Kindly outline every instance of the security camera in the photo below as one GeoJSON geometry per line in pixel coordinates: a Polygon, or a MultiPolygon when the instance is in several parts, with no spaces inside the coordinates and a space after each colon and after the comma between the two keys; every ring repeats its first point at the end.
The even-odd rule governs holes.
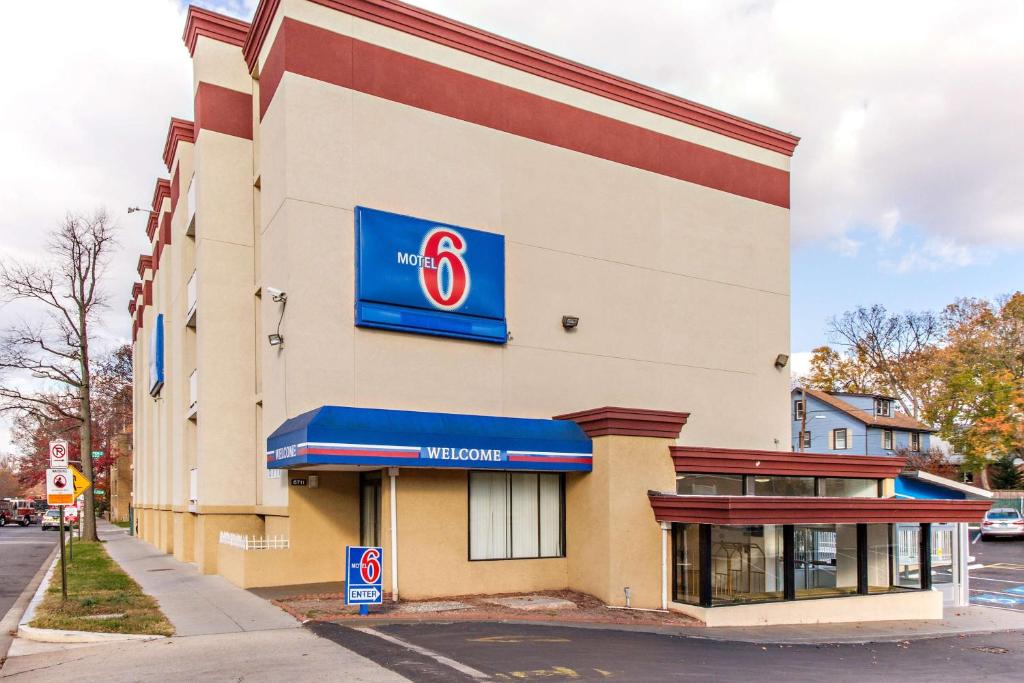
{"type": "Polygon", "coordinates": [[[266,287],[267,293],[271,295],[273,302],[282,302],[286,301],[286,293],[279,289],[272,287],[266,287]]]}

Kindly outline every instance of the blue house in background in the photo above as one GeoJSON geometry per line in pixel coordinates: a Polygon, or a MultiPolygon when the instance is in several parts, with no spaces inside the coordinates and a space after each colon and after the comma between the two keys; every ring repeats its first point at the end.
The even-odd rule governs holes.
{"type": "Polygon", "coordinates": [[[792,450],[819,453],[880,456],[893,455],[900,450],[922,452],[930,449],[930,436],[933,430],[926,425],[897,410],[895,399],[881,395],[834,392],[797,388],[792,391],[792,450]]]}

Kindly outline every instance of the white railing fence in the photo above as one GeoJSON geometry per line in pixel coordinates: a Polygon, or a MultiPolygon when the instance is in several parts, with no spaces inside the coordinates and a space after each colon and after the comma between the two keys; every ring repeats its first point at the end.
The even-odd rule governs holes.
{"type": "Polygon", "coordinates": [[[278,536],[264,537],[252,536],[228,532],[220,532],[219,543],[244,550],[270,550],[289,549],[290,546],[288,537],[278,536]]]}

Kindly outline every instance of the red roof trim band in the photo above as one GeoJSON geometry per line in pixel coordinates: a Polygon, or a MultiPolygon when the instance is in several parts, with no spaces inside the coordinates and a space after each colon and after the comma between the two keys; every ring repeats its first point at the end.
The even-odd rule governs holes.
{"type": "Polygon", "coordinates": [[[196,45],[199,35],[232,45],[241,46],[245,43],[250,27],[248,23],[216,12],[189,5],[185,28],[183,34],[183,40],[189,52],[190,56],[194,55],[196,45]]]}
{"type": "Polygon", "coordinates": [[[695,523],[724,525],[821,523],[978,522],[991,505],[991,500],[925,500],[886,498],[830,498],[735,496],[681,496],[651,492],[649,498],[656,520],[662,522],[695,523]]]}
{"type": "MultiPolygon", "coordinates": [[[[144,275],[145,271],[152,268],[152,257],[149,255],[140,255],[137,264],[137,271],[140,277],[144,279],[144,275]]],[[[135,288],[133,285],[133,296],[137,296],[135,288]]],[[[135,284],[141,287],[139,283],[135,284]]]]}
{"type": "Polygon", "coordinates": [[[780,451],[741,450],[712,448],[672,446],[670,450],[676,471],[690,473],[755,474],[790,476],[824,476],[862,478],[893,478],[899,475],[906,462],[906,458],[891,456],[841,456],[780,451]]]}
{"type": "Polygon", "coordinates": [[[689,413],[643,409],[634,409],[615,407],[605,407],[556,416],[552,419],[575,421],[590,438],[612,435],[631,436],[641,436],[674,439],[678,438],[682,427],[687,421],[689,413]]]}
{"type": "MultiPolygon", "coordinates": [[[[676,179],[785,208],[790,204],[790,177],[787,171],[588,111],[304,23],[284,18],[260,76],[260,115],[265,114],[286,71],[459,120],[676,179]]],[[[197,93],[196,108],[197,126],[206,115],[197,93]]]]}
{"type": "Polygon", "coordinates": [[[152,211],[161,212],[161,206],[163,199],[170,197],[170,179],[160,178],[156,182],[152,204],[152,211]]]}
{"type": "Polygon", "coordinates": [[[146,232],[149,239],[152,240],[154,236],[158,223],[158,216],[155,212],[151,212],[148,219],[147,223],[146,232]]]}
{"type": "Polygon", "coordinates": [[[176,118],[171,118],[163,154],[163,159],[169,173],[171,171],[178,144],[182,142],[189,143],[194,143],[194,122],[176,118]]]}
{"type": "MultiPolygon", "coordinates": [[[[556,82],[790,156],[799,142],[797,137],[583,65],[421,9],[392,0],[312,0],[318,4],[501,64],[556,82]]],[[[258,55],[266,39],[270,24],[279,6],[278,0],[264,0],[258,7],[242,51],[251,72],[255,68],[258,55]]]]}

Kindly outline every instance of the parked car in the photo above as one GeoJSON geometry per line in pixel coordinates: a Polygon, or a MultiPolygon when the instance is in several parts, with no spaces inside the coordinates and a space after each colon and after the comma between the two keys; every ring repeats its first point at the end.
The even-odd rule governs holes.
{"type": "Polygon", "coordinates": [[[16,523],[22,526],[27,526],[35,521],[37,516],[31,500],[7,498],[0,501],[0,515],[3,519],[5,524],[12,524],[16,523]]]}
{"type": "MultiPolygon", "coordinates": [[[[60,525],[60,511],[56,509],[51,509],[46,511],[46,512],[42,519],[41,526],[42,530],[59,529],[60,525]]],[[[65,528],[67,528],[68,524],[65,524],[65,528]]]]}
{"type": "Polygon", "coordinates": [[[1024,519],[1017,510],[1010,508],[993,508],[986,513],[981,525],[981,540],[986,541],[994,537],[1024,538],[1024,519]]]}

